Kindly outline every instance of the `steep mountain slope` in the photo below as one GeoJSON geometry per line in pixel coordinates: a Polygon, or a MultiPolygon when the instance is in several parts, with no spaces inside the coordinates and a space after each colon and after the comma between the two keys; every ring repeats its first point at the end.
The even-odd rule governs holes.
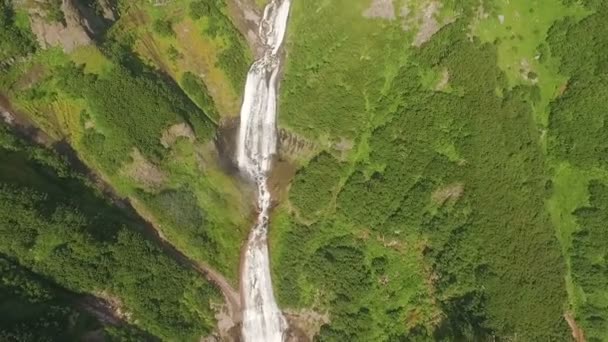
{"type": "Polygon", "coordinates": [[[582,339],[605,340],[605,256],[599,251],[607,246],[597,234],[602,230],[603,189],[608,179],[602,166],[604,102],[600,84],[605,70],[603,35],[598,20],[605,9],[603,2],[535,1],[360,1],[295,1],[288,40],[289,55],[281,95],[281,122],[291,132],[316,143],[314,155],[293,154],[285,158],[299,169],[274,218],[273,243],[275,284],[280,303],[285,308],[311,307],[330,316],[321,329],[320,341],[456,340],[519,339],[524,341],[582,339]]]}
{"type": "MultiPolygon", "coordinates": [[[[220,302],[218,292],[197,274],[165,255],[156,241],[150,240],[143,224],[107,202],[79,175],[70,171],[65,161],[46,149],[29,145],[9,132],[2,125],[0,132],[0,153],[3,162],[0,169],[0,232],[3,236],[0,246],[2,255],[31,270],[50,282],[76,293],[89,293],[116,304],[115,312],[108,308],[110,314],[129,323],[135,323],[156,336],[164,338],[192,339],[203,334],[209,334],[213,328],[211,302],[220,302]]],[[[30,297],[23,291],[24,300],[33,303],[53,299],[52,291],[46,295],[33,292],[30,297]]],[[[66,324],[59,320],[67,314],[60,301],[48,310],[58,310],[55,324],[66,324]]],[[[27,284],[10,280],[9,273],[3,273],[4,280],[17,290],[27,284]]],[[[55,336],[62,336],[58,331],[54,331],[55,336]]]]}
{"type": "MultiPolygon", "coordinates": [[[[596,0],[293,0],[280,76],[278,150],[268,183],[272,197],[269,238],[274,295],[289,325],[289,341],[608,341],[608,243],[606,236],[608,201],[607,131],[608,75],[608,2],[596,0]]],[[[262,51],[255,36],[264,0],[74,0],[0,1],[0,338],[49,341],[86,339],[190,341],[239,340],[241,312],[239,281],[242,248],[256,215],[255,188],[237,170],[234,159],[239,110],[248,66],[262,51]]]]}

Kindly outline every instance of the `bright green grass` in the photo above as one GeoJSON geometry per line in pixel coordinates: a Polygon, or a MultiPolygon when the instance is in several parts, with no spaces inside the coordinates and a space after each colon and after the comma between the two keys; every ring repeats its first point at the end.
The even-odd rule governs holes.
{"type": "Polygon", "coordinates": [[[537,84],[541,91],[541,101],[537,106],[535,113],[537,123],[545,127],[548,122],[548,104],[558,94],[560,86],[564,84],[567,78],[558,74],[558,63],[543,51],[539,51],[539,46],[544,43],[549,29],[555,21],[568,16],[580,18],[589,13],[580,6],[567,7],[559,0],[496,0],[494,4],[494,9],[490,11],[488,18],[479,20],[473,27],[473,33],[481,38],[485,42],[497,42],[498,56],[498,65],[506,74],[511,86],[522,84],[537,84]],[[536,73],[537,77],[528,77],[528,72],[536,73]],[[503,18],[502,24],[499,15],[503,18]]]}
{"type": "Polygon", "coordinates": [[[98,74],[102,74],[108,71],[112,66],[111,62],[94,46],[90,45],[79,47],[73,51],[70,55],[72,61],[77,64],[85,64],[85,72],[90,73],[98,74]]]}
{"type": "MultiPolygon", "coordinates": [[[[553,193],[551,197],[547,202],[547,207],[552,219],[553,224],[556,228],[558,237],[563,250],[564,255],[569,256],[572,252],[572,236],[579,228],[579,227],[573,214],[576,209],[589,205],[589,200],[588,185],[591,180],[596,179],[608,180],[608,173],[600,170],[581,170],[565,162],[560,164],[556,167],[555,174],[553,178],[553,193]]],[[[570,303],[575,309],[581,305],[584,301],[585,295],[581,288],[573,281],[572,277],[571,258],[565,258],[567,264],[566,285],[568,290],[570,303]]]]}
{"type": "Polygon", "coordinates": [[[263,8],[268,2],[268,0],[255,0],[256,5],[260,8],[263,8]]]}
{"type": "Polygon", "coordinates": [[[365,130],[372,116],[369,110],[374,108],[381,95],[388,87],[392,79],[408,56],[402,52],[407,49],[411,32],[405,32],[398,21],[364,18],[363,13],[369,5],[369,1],[316,1],[293,3],[286,43],[289,55],[286,61],[286,73],[281,90],[281,112],[279,117],[280,123],[310,138],[328,135],[333,141],[343,137],[352,139],[365,130]],[[316,27],[324,27],[324,31],[318,31],[316,27]]]}
{"type": "Polygon", "coordinates": [[[170,175],[169,188],[176,188],[187,187],[194,192],[198,200],[198,205],[204,210],[207,227],[200,227],[210,234],[217,246],[213,255],[194,246],[184,236],[180,236],[178,227],[173,227],[175,236],[191,255],[196,255],[198,259],[210,262],[224,273],[226,277],[235,281],[238,277],[239,254],[241,242],[245,240],[249,229],[248,213],[250,209],[247,204],[247,199],[239,189],[241,185],[234,179],[228,176],[219,169],[216,160],[207,159],[201,161],[202,155],[197,154],[197,150],[203,147],[191,143],[184,139],[180,139],[175,144],[169,160],[165,167],[170,175]],[[206,164],[201,172],[201,163],[206,164]]]}

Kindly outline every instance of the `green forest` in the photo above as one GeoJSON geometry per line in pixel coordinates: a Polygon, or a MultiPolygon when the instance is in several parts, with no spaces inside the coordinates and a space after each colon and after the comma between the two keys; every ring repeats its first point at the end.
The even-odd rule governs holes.
{"type": "MultiPolygon", "coordinates": [[[[268,182],[273,198],[268,242],[274,294],[296,341],[542,341],[608,342],[608,24],[608,2],[597,0],[292,0],[282,60],[278,109],[278,153],[268,182]]],[[[239,298],[242,253],[257,212],[254,186],[238,172],[234,157],[239,114],[248,67],[260,53],[254,26],[269,0],[188,0],[178,1],[74,0],[39,2],[0,0],[0,341],[240,341],[240,314],[231,313],[230,290],[239,298]]]]}

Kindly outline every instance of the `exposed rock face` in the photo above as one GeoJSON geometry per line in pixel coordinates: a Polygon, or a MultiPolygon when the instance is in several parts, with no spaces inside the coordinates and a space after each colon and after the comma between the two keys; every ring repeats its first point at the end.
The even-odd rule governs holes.
{"type": "Polygon", "coordinates": [[[195,141],[195,133],[189,125],[185,123],[181,123],[170,126],[167,130],[162,133],[161,143],[165,148],[169,148],[171,146],[180,138],[185,138],[191,141],[195,141]]]}
{"type": "Polygon", "coordinates": [[[112,22],[116,21],[118,16],[117,13],[115,6],[109,1],[111,0],[98,0],[98,2],[102,10],[103,14],[103,18],[107,20],[112,22]]]}
{"type": "Polygon", "coordinates": [[[282,158],[288,159],[293,159],[293,157],[305,155],[314,151],[315,144],[285,129],[281,128],[278,133],[278,155],[282,158]]]}
{"type": "MultiPolygon", "coordinates": [[[[94,38],[101,36],[116,17],[112,5],[106,0],[98,0],[103,12],[103,18],[98,16],[93,10],[85,6],[79,4],[77,0],[63,0],[61,7],[65,19],[64,22],[49,21],[43,7],[34,5],[28,7],[30,14],[30,21],[32,30],[36,37],[40,46],[44,49],[51,47],[60,47],[66,52],[72,52],[76,47],[91,44],[94,38]]],[[[39,4],[43,2],[42,0],[36,0],[39,4]]]]}

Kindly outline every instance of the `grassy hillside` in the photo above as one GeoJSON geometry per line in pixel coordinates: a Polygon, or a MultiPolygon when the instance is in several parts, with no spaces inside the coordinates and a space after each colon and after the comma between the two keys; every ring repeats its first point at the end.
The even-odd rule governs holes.
{"type": "Polygon", "coordinates": [[[312,307],[330,313],[330,323],[322,327],[319,340],[469,340],[490,338],[534,340],[567,340],[571,334],[564,315],[570,312],[589,339],[605,340],[603,286],[606,280],[601,249],[606,247],[596,235],[601,221],[602,147],[602,59],[599,21],[603,4],[560,1],[501,1],[467,2],[393,1],[393,8],[364,1],[294,3],[288,38],[289,55],[281,97],[281,125],[318,143],[318,155],[301,165],[290,188],[289,201],[276,215],[272,243],[276,288],[281,304],[287,307],[312,307]]]}
{"type": "MultiPolygon", "coordinates": [[[[4,162],[0,168],[0,232],[3,237],[0,244],[0,253],[56,284],[76,293],[89,293],[118,303],[124,320],[137,325],[154,335],[166,339],[178,337],[185,340],[192,340],[209,333],[214,326],[210,304],[220,300],[217,290],[201,279],[199,275],[180,265],[163,253],[156,243],[147,238],[142,225],[108,203],[78,175],[71,172],[64,161],[48,150],[31,146],[14,136],[3,126],[0,126],[0,154],[4,162]]],[[[51,310],[49,318],[40,317],[52,324],[67,326],[66,317],[70,310],[60,303],[44,303],[52,298],[51,294],[38,294],[34,288],[30,298],[25,292],[23,300],[32,305],[40,301],[41,310],[51,310]]],[[[20,293],[19,286],[26,286],[10,280],[12,267],[7,264],[8,271],[3,273],[3,281],[20,293]]],[[[13,313],[11,319],[19,319],[13,313]]]]}
{"type": "MultiPolygon", "coordinates": [[[[608,180],[606,113],[608,81],[608,5],[599,0],[447,0],[294,0],[286,40],[286,57],[280,97],[280,125],[294,145],[285,147],[279,176],[297,170],[273,211],[270,244],[275,292],[282,309],[327,314],[316,341],[564,341],[582,333],[587,341],[608,341],[608,242],[606,235],[608,180]]],[[[114,14],[91,42],[41,44],[40,26],[73,25],[59,3],[0,1],[0,105],[41,129],[53,144],[68,143],[89,168],[129,202],[171,244],[195,262],[210,264],[236,286],[241,246],[250,228],[253,201],[241,179],[228,173],[215,145],[218,128],[236,118],[251,52],[230,18],[225,0],[115,1],[114,14]]],[[[57,339],[61,331],[76,339],[102,327],[109,340],[143,340],[147,333],[163,340],[193,341],[211,332],[215,324],[213,305],[221,301],[215,288],[167,254],[140,221],[107,201],[91,184],[50,151],[29,144],[0,127],[0,338],[57,339]],[[117,303],[124,325],[109,329],[78,305],[86,293],[117,303]]],[[[101,17],[101,2],[89,0],[78,3],[101,17]]]]}
{"type": "Polygon", "coordinates": [[[9,98],[14,109],[29,117],[39,127],[55,140],[66,140],[86,163],[114,187],[121,196],[129,197],[141,214],[161,228],[162,234],[189,257],[212,265],[232,280],[237,278],[240,244],[247,234],[250,205],[239,189],[239,181],[227,176],[219,166],[219,159],[213,142],[220,117],[234,114],[248,61],[247,47],[226,16],[223,2],[217,2],[201,13],[200,2],[194,1],[179,5],[175,1],[163,6],[154,6],[148,1],[118,2],[119,18],[97,45],[78,46],[68,54],[59,48],[39,49],[34,53],[23,51],[19,61],[6,67],[0,81],[1,92],[9,98]],[[173,60],[162,60],[174,52],[149,50],[158,43],[176,52],[173,60]],[[189,52],[183,49],[196,48],[198,43],[206,45],[189,52]]]}

